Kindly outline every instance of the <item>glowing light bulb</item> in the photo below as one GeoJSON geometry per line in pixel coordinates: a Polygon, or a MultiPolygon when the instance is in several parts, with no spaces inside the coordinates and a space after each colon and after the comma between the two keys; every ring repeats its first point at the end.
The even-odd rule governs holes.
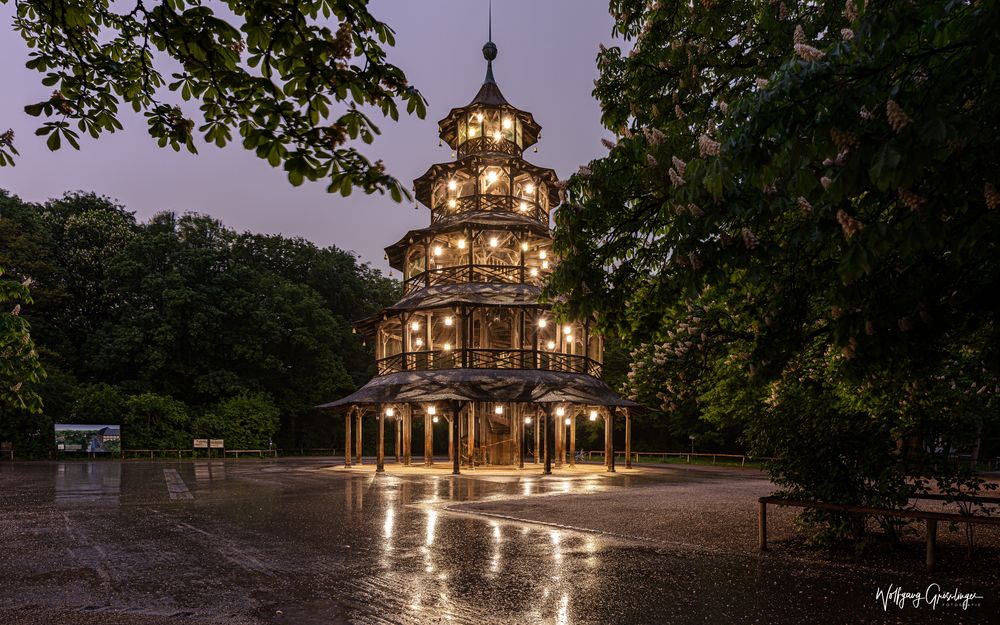
{"type": "Polygon", "coordinates": [[[463,249],[466,247],[466,243],[464,239],[461,239],[457,241],[457,246],[459,249],[463,249]]]}
{"type": "Polygon", "coordinates": [[[533,194],[535,190],[535,186],[531,183],[525,184],[524,191],[529,194],[533,194]]]}
{"type": "Polygon", "coordinates": [[[598,416],[598,414],[596,410],[591,410],[589,414],[589,420],[592,421],[596,421],[598,416]]]}
{"type": "Polygon", "coordinates": [[[556,345],[554,341],[549,341],[547,344],[548,349],[551,350],[555,349],[555,347],[556,345]]]}
{"type": "Polygon", "coordinates": [[[524,423],[527,424],[531,424],[532,422],[532,418],[529,416],[524,418],[524,423]]]}
{"type": "Polygon", "coordinates": [[[450,343],[444,343],[443,348],[444,351],[449,351],[451,350],[451,346],[450,343]]]}
{"type": "Polygon", "coordinates": [[[510,118],[504,118],[502,124],[503,128],[506,129],[510,129],[512,126],[512,122],[510,118]]]}
{"type": "Polygon", "coordinates": [[[493,136],[494,140],[499,141],[502,139],[502,135],[501,131],[498,130],[494,132],[493,136]]]}
{"type": "Polygon", "coordinates": [[[420,326],[419,322],[415,321],[410,324],[410,326],[412,331],[418,331],[420,327],[420,326]]]}
{"type": "Polygon", "coordinates": [[[495,237],[491,237],[489,241],[490,248],[491,247],[497,247],[499,243],[497,238],[495,237]]]}
{"type": "Polygon", "coordinates": [[[385,416],[390,417],[394,416],[394,409],[392,408],[387,408],[385,411],[385,416]]]}
{"type": "Polygon", "coordinates": [[[571,335],[566,335],[566,340],[568,343],[573,341],[573,336],[571,335]]]}
{"type": "Polygon", "coordinates": [[[545,328],[547,325],[547,320],[544,318],[540,318],[538,321],[538,327],[541,328],[545,328]]]}
{"type": "Polygon", "coordinates": [[[544,260],[545,259],[547,258],[547,252],[543,250],[539,252],[539,258],[544,260]]]}
{"type": "Polygon", "coordinates": [[[565,424],[568,425],[572,424],[571,423],[571,419],[570,418],[566,418],[565,420],[565,424]]]}
{"type": "Polygon", "coordinates": [[[529,272],[532,277],[537,277],[539,272],[537,268],[531,268],[530,272],[529,272]]]}
{"type": "Polygon", "coordinates": [[[451,191],[455,191],[457,189],[457,185],[456,181],[452,180],[449,180],[447,184],[447,188],[451,191]]]}
{"type": "Polygon", "coordinates": [[[427,407],[427,413],[430,415],[435,415],[436,413],[436,407],[433,405],[427,407]]]}
{"type": "Polygon", "coordinates": [[[449,326],[449,327],[453,325],[453,317],[449,316],[444,319],[444,322],[445,326],[449,326]]]}
{"type": "Polygon", "coordinates": [[[439,420],[437,416],[435,416],[432,418],[432,422],[434,423],[438,423],[439,420]]]}
{"type": "Polygon", "coordinates": [[[436,246],[433,248],[433,252],[434,256],[441,256],[443,252],[443,250],[441,246],[436,246]]]}
{"type": "Polygon", "coordinates": [[[484,119],[484,115],[481,113],[477,113],[475,116],[477,123],[482,123],[484,119]]]}
{"type": "Polygon", "coordinates": [[[420,337],[415,340],[415,344],[418,348],[423,346],[423,341],[420,337]]]}
{"type": "Polygon", "coordinates": [[[469,130],[469,137],[472,138],[477,134],[478,129],[474,127],[470,127],[469,130]]]}
{"type": "Polygon", "coordinates": [[[548,269],[549,267],[549,261],[545,260],[542,263],[542,269],[548,269]]]}
{"type": "Polygon", "coordinates": [[[496,171],[489,171],[486,176],[487,180],[488,183],[491,184],[495,183],[498,178],[498,175],[496,171]]]}
{"type": "Polygon", "coordinates": [[[519,209],[523,212],[525,212],[528,210],[528,206],[527,202],[523,201],[521,201],[519,205],[519,209]]]}
{"type": "Polygon", "coordinates": [[[521,245],[522,252],[523,251],[527,251],[529,246],[528,247],[528,243],[524,242],[521,245]]]}
{"type": "Polygon", "coordinates": [[[457,201],[454,199],[449,199],[448,203],[447,204],[449,208],[453,209],[457,207],[457,201]]]}
{"type": "Polygon", "coordinates": [[[570,335],[572,332],[572,326],[568,325],[566,325],[563,330],[565,335],[570,335]]]}
{"type": "Polygon", "coordinates": [[[499,405],[497,405],[494,410],[495,414],[499,415],[504,413],[503,412],[503,407],[499,405]]]}
{"type": "Polygon", "coordinates": [[[556,416],[561,417],[565,416],[565,409],[562,407],[557,407],[556,410],[556,416]]]}

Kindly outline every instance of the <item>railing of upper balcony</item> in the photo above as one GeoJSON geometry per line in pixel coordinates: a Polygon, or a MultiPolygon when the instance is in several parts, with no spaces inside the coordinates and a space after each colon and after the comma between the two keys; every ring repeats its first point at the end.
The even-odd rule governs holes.
{"type": "Polygon", "coordinates": [[[417,274],[407,279],[404,283],[404,296],[423,288],[449,284],[470,283],[495,283],[540,285],[549,271],[543,271],[519,265],[500,265],[467,264],[432,269],[417,274]],[[531,275],[534,269],[535,275],[531,275]]]}
{"type": "Polygon", "coordinates": [[[378,375],[385,375],[402,371],[437,370],[460,368],[483,369],[531,369],[586,374],[600,378],[602,367],[601,363],[582,355],[523,349],[490,349],[471,348],[448,350],[430,350],[400,353],[377,360],[378,375]]]}
{"type": "Polygon", "coordinates": [[[515,156],[521,156],[523,152],[522,148],[512,141],[501,138],[499,140],[489,136],[481,136],[466,140],[458,146],[457,155],[461,157],[471,154],[493,153],[497,153],[515,156]]]}
{"type": "Polygon", "coordinates": [[[452,199],[454,206],[444,203],[435,207],[432,211],[431,218],[432,224],[455,219],[462,214],[474,211],[511,213],[531,218],[548,226],[549,220],[547,211],[538,203],[512,195],[480,194],[475,194],[452,199]]]}

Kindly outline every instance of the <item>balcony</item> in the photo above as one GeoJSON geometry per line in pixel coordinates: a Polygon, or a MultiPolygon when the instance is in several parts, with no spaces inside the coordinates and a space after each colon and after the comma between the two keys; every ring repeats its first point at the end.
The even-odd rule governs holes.
{"type": "Polygon", "coordinates": [[[529,370],[533,369],[591,375],[596,378],[600,377],[602,367],[601,363],[582,355],[522,349],[491,349],[469,348],[470,349],[417,351],[398,354],[377,360],[378,375],[386,375],[403,371],[432,370],[459,368],[482,369],[516,369],[529,370]]]}
{"type": "Polygon", "coordinates": [[[495,283],[539,285],[543,282],[548,271],[540,272],[535,268],[536,275],[532,275],[532,269],[519,265],[484,265],[478,264],[470,265],[469,264],[437,268],[419,273],[404,281],[404,296],[421,289],[441,285],[465,283],[495,283]]]}
{"type": "Polygon", "coordinates": [[[549,213],[537,202],[510,195],[486,194],[475,194],[452,199],[454,207],[446,203],[438,205],[432,210],[431,219],[431,224],[454,220],[465,213],[474,212],[498,212],[511,213],[532,219],[549,226],[549,213]]]}

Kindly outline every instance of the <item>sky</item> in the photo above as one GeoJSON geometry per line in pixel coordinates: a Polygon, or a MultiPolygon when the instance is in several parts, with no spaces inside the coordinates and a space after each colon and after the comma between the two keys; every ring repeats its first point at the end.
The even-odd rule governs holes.
{"type": "MultiPolygon", "coordinates": [[[[41,85],[42,74],[24,68],[29,49],[10,27],[0,28],[0,131],[13,128],[20,156],[15,167],[0,168],[0,186],[28,201],[41,202],[73,190],[93,191],[120,201],[142,221],[163,210],[209,214],[236,230],[299,236],[322,246],[332,245],[355,252],[360,259],[391,274],[382,250],[409,230],[429,225],[429,210],[413,203],[396,204],[386,195],[355,193],[347,198],[327,193],[322,182],[292,187],[280,168],[272,168],[236,142],[221,150],[198,139],[199,155],[159,148],[146,132],[144,119],[123,105],[121,117],[125,130],[96,139],[82,138],[80,152],[68,147],[50,153],[41,137],[33,136],[40,121],[23,113],[24,105],[46,99],[51,90],[41,85]]],[[[492,37],[500,52],[493,66],[496,80],[510,104],[533,113],[543,129],[538,153],[527,152],[525,158],[566,178],[581,165],[606,152],[599,140],[611,135],[600,126],[600,108],[591,93],[597,73],[595,60],[599,43],[612,44],[612,24],[606,0],[494,0],[492,37]]],[[[487,38],[487,0],[372,0],[369,10],[396,31],[397,43],[388,56],[429,101],[426,119],[402,114],[399,122],[377,119],[382,132],[373,145],[360,147],[371,160],[383,159],[390,173],[407,183],[423,174],[433,163],[452,160],[449,147],[438,147],[437,124],[451,109],[469,103],[486,75],[481,49],[487,38]]],[[[1,4],[0,23],[10,24],[14,4],[1,4]]]]}

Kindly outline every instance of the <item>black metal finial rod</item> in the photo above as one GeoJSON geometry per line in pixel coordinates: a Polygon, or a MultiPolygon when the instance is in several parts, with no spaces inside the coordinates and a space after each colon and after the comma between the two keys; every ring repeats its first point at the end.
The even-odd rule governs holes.
{"type": "Polygon", "coordinates": [[[488,30],[488,41],[483,48],[483,54],[488,63],[486,77],[484,83],[495,83],[492,68],[492,62],[497,56],[498,51],[496,46],[492,41],[492,0],[490,0],[489,5],[488,30]]]}

